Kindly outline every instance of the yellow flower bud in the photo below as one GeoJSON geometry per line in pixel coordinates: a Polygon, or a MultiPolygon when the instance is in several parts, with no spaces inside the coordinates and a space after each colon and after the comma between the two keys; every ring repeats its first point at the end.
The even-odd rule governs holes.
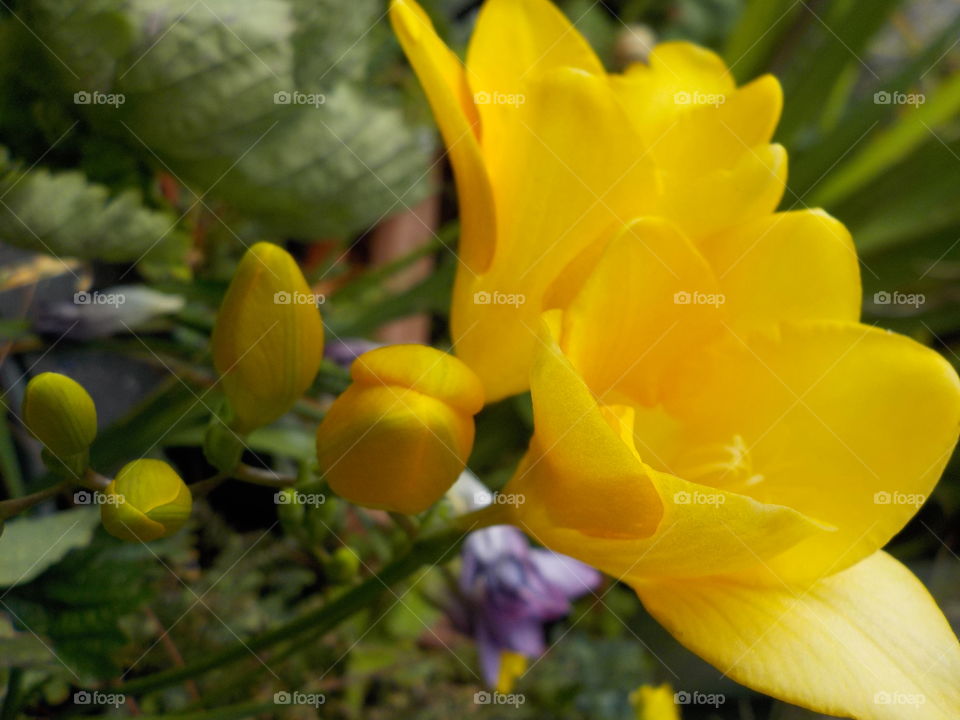
{"type": "Polygon", "coordinates": [[[149,459],[139,459],[125,465],[104,491],[105,498],[101,506],[101,521],[109,533],[122,540],[146,542],[168,536],[179,530],[188,520],[192,505],[192,496],[188,487],[174,470],[165,462],[149,459]]]}
{"type": "Polygon", "coordinates": [[[441,497],[461,473],[472,448],[474,433],[473,415],[483,407],[483,388],[477,376],[461,361],[436,349],[419,345],[398,345],[376,349],[359,357],[351,367],[352,385],[333,403],[317,432],[318,462],[332,489],[344,498],[361,505],[412,514],[423,511],[441,497]]]}
{"type": "Polygon", "coordinates": [[[690,694],[685,692],[674,693],[670,685],[665,683],[659,686],[643,685],[630,695],[630,701],[633,706],[637,720],[681,720],[677,702],[684,702],[684,697],[690,694]]]}
{"type": "Polygon", "coordinates": [[[81,385],[67,376],[47,371],[34,377],[27,385],[23,405],[23,415],[26,426],[44,445],[49,452],[58,458],[68,458],[85,453],[96,436],[97,426],[96,408],[91,397],[81,385]]]}
{"type": "Polygon", "coordinates": [[[294,259],[281,247],[268,243],[258,243],[250,248],[243,257],[231,282],[218,315],[212,338],[214,364],[222,379],[223,386],[234,415],[232,426],[242,434],[273,421],[285,413],[313,382],[321,363],[323,352],[323,325],[311,290],[294,259]]]}

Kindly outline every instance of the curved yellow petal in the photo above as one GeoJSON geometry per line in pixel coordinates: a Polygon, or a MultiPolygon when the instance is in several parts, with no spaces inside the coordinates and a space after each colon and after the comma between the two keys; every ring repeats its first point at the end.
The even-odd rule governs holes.
{"type": "Polygon", "coordinates": [[[780,145],[772,144],[746,150],[734,166],[705,173],[673,172],[663,171],[661,180],[663,184],[661,199],[655,214],[661,215],[673,221],[691,238],[704,238],[756,217],[772,213],[779,204],[786,186],[788,160],[786,150],[780,145]]]}
{"type": "Polygon", "coordinates": [[[647,537],[655,531],[662,513],[662,505],[647,471],[632,448],[623,441],[617,420],[613,426],[573,367],[563,355],[556,341],[558,313],[549,313],[546,320],[549,325],[537,340],[543,344],[537,353],[531,374],[535,423],[535,434],[530,451],[510,484],[519,493],[535,492],[522,507],[535,505],[560,525],[571,526],[596,536],[647,537]]]}
{"type": "Polygon", "coordinates": [[[526,84],[535,77],[552,69],[566,67],[579,69],[595,75],[604,75],[604,68],[586,40],[550,0],[488,0],[481,7],[467,53],[469,79],[482,121],[482,143],[486,151],[502,146],[513,102],[525,102],[526,84]]]}
{"type": "Polygon", "coordinates": [[[679,357],[719,335],[725,315],[725,300],[706,261],[694,246],[675,228],[663,220],[649,218],[633,222],[612,240],[581,289],[567,309],[561,346],[593,392],[607,403],[624,396],[637,403],[654,406],[664,375],[673,369],[679,357]]]}
{"type": "Polygon", "coordinates": [[[396,34],[425,91],[448,152],[456,181],[461,219],[460,258],[474,272],[481,272],[490,261],[496,244],[495,210],[492,191],[479,146],[479,120],[462,63],[437,35],[429,18],[414,0],[390,0],[390,20],[396,34]]]}
{"type": "Polygon", "coordinates": [[[837,533],[815,535],[768,564],[773,573],[800,580],[841,570],[883,547],[910,519],[934,487],[954,447],[960,425],[960,382],[954,369],[936,352],[902,336],[857,323],[821,322],[783,324],[779,333],[729,337],[677,373],[665,409],[678,425],[669,443],[660,443],[657,456],[672,471],[686,478],[747,494],[762,502],[784,505],[837,528],[837,533]]]}
{"type": "Polygon", "coordinates": [[[840,222],[820,210],[805,210],[767,215],[703,241],[699,246],[715,272],[727,301],[727,309],[733,324],[743,328],[768,326],[784,320],[834,319],[855,322],[859,319],[862,295],[857,254],[850,234],[840,222]]]}
{"type": "Polygon", "coordinates": [[[663,581],[633,584],[646,609],[684,645],[741,684],[820,713],[863,720],[903,720],[908,717],[929,720],[955,720],[960,714],[960,646],[951,628],[922,584],[907,568],[881,551],[841,573],[824,578],[807,589],[782,586],[759,588],[723,580],[663,581]]]}
{"type": "Polygon", "coordinates": [[[653,172],[625,115],[604,79],[576,69],[566,68],[549,72],[530,83],[525,103],[513,109],[502,149],[486,159],[495,183],[499,245],[490,267],[479,277],[460,267],[454,293],[451,322],[456,353],[482,377],[489,401],[526,390],[539,320],[549,289],[562,270],[586,248],[609,237],[608,228],[627,223],[654,203],[657,190],[653,172]]]}
{"type": "Polygon", "coordinates": [[[610,83],[662,175],[663,200],[655,212],[678,223],[691,238],[701,238],[771,211],[778,205],[785,187],[786,155],[781,147],[768,145],[782,110],[782,90],[774,76],[764,76],[738,89],[722,60],[710,51],[688,43],[664,43],[653,49],[649,65],[634,65],[625,74],[611,76],[610,83]]]}
{"type": "MultiPolygon", "coordinates": [[[[654,470],[642,461],[631,441],[631,408],[601,408],[585,384],[548,334],[534,364],[531,386],[536,430],[530,449],[504,493],[523,499],[513,512],[514,522],[544,546],[577,558],[617,577],[674,576],[680,577],[749,569],[764,559],[771,559],[811,534],[830,532],[788,508],[762,504],[751,498],[695,484],[654,470]]],[[[554,339],[559,330],[555,323],[560,313],[549,313],[554,339]]]]}

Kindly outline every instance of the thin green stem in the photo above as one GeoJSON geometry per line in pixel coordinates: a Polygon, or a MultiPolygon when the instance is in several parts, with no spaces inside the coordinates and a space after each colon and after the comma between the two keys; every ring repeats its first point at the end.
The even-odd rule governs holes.
{"type": "Polygon", "coordinates": [[[40,491],[21,497],[0,502],[0,521],[8,519],[26,510],[40,502],[55,496],[60,492],[71,485],[70,481],[64,480],[57,484],[40,491]]]}
{"type": "Polygon", "coordinates": [[[285,475],[280,475],[269,470],[256,468],[243,464],[239,464],[232,472],[233,477],[239,480],[250,483],[278,489],[281,489],[295,485],[297,481],[297,477],[285,475]]]}

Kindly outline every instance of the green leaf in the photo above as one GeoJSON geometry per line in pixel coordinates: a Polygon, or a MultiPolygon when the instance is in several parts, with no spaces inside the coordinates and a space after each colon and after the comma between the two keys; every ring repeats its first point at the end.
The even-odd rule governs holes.
{"type": "Polygon", "coordinates": [[[897,123],[881,132],[877,133],[860,147],[839,167],[832,171],[828,178],[813,191],[810,202],[814,205],[831,205],[850,196],[871,180],[877,177],[905,158],[920,145],[931,138],[942,125],[955,117],[960,110],[960,75],[955,75],[941,85],[918,106],[906,106],[897,123]]]}
{"type": "Polygon", "coordinates": [[[394,48],[379,0],[218,0],[196,3],[191,0],[98,0],[41,0],[33,5],[36,30],[80,79],[62,73],[71,91],[115,93],[123,97],[123,103],[77,106],[96,131],[121,140],[162,169],[167,168],[197,193],[190,203],[221,201],[254,219],[268,232],[293,236],[341,235],[373,224],[386,214],[418,201],[428,187],[424,172],[434,145],[429,134],[407,125],[399,108],[368,76],[371,59],[378,47],[394,48]],[[123,39],[107,51],[98,40],[120,18],[124,24],[123,39]]]}
{"type": "Polygon", "coordinates": [[[57,655],[71,671],[104,678],[116,671],[116,653],[127,643],[127,637],[120,625],[121,618],[137,609],[151,597],[153,581],[163,572],[153,560],[155,556],[144,546],[119,542],[103,533],[89,547],[72,552],[54,567],[28,584],[17,587],[5,597],[4,602],[13,612],[15,623],[26,627],[36,634],[50,639],[57,655]]]}
{"type": "Polygon", "coordinates": [[[72,549],[87,545],[90,541],[94,530],[99,522],[99,512],[93,508],[76,508],[51,515],[36,517],[19,517],[5,523],[3,534],[0,538],[0,587],[14,586],[29,582],[59,561],[72,549]]]}
{"type": "MultiPolygon", "coordinates": [[[[960,15],[944,29],[937,38],[926,44],[910,58],[898,63],[898,71],[894,77],[864,91],[857,101],[850,103],[832,125],[832,129],[811,146],[791,152],[790,187],[797,196],[804,197],[809,189],[818,183],[867,138],[876,127],[897,120],[897,115],[905,108],[901,105],[877,103],[877,93],[905,93],[922,91],[924,79],[934,80],[933,70],[944,60],[960,32],[960,15]]],[[[860,66],[849,68],[857,70],[860,66]]]]}
{"type": "Polygon", "coordinates": [[[874,0],[869,12],[865,12],[862,4],[856,0],[834,0],[826,6],[813,8],[808,4],[804,4],[808,34],[806,46],[798,54],[805,58],[805,62],[794,62],[789,65],[783,79],[785,102],[784,111],[777,137],[789,147],[795,146],[802,132],[813,130],[821,116],[822,109],[834,95],[837,82],[846,82],[845,68],[854,65],[870,76],[876,77],[874,72],[862,59],[869,41],[883,26],[889,16],[903,0],[874,0]]]}
{"type": "Polygon", "coordinates": [[[77,171],[51,172],[43,168],[22,170],[10,161],[4,149],[0,148],[0,241],[59,257],[71,257],[112,262],[136,262],[155,274],[164,270],[182,275],[187,238],[176,229],[177,220],[171,215],[144,207],[138,194],[130,190],[112,197],[105,186],[89,182],[83,174],[77,171]]]}
{"type": "Polygon", "coordinates": [[[733,31],[729,36],[724,51],[724,57],[739,82],[745,82],[759,74],[769,65],[770,59],[778,44],[779,40],[790,27],[798,11],[802,8],[802,4],[793,0],[749,0],[733,31]]]}

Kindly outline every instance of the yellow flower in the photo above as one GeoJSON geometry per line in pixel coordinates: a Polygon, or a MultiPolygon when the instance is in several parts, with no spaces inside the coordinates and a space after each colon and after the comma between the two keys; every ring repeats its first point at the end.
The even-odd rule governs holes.
{"type": "Polygon", "coordinates": [[[680,720],[680,716],[673,691],[668,683],[658,686],[643,685],[630,695],[630,700],[635,710],[637,720],[680,720]]]}
{"type": "Polygon", "coordinates": [[[332,405],[316,433],[319,465],[334,492],[357,504],[411,514],[424,511],[443,495],[461,473],[472,448],[474,436],[473,416],[483,405],[482,386],[472,371],[455,357],[424,345],[398,345],[375,349],[360,356],[351,367],[352,384],[332,405]]]}
{"type": "Polygon", "coordinates": [[[87,465],[88,448],[96,436],[97,428],[96,409],[92,398],[80,384],[68,377],[54,372],[45,372],[31,379],[25,391],[22,411],[25,425],[43,444],[47,452],[61,461],[80,476],[87,465]]]}
{"type": "Polygon", "coordinates": [[[905,337],[858,323],[860,292],[856,253],[844,227],[819,211],[776,214],[746,223],[697,245],[665,220],[638,220],[616,236],[565,311],[546,312],[531,379],[536,430],[528,454],[504,493],[522,493],[527,501],[513,510],[515,522],[547,547],[589,563],[631,584],[646,607],[680,642],[744,685],[826,714],[870,720],[903,719],[905,703],[913,703],[926,720],[952,720],[960,716],[960,644],[921,582],[881,548],[900,531],[933,489],[955,445],[960,421],[960,381],[952,367],[935,352],[905,337]]]}
{"type": "Polygon", "coordinates": [[[321,364],[323,352],[323,324],[311,290],[294,259],[281,247],[268,243],[257,243],[245,253],[231,282],[218,315],[212,338],[214,362],[234,415],[232,427],[242,435],[271,422],[286,413],[312,383],[321,364]]]}
{"type": "Polygon", "coordinates": [[[649,65],[636,64],[621,74],[607,74],[585,40],[548,0],[487,0],[480,12],[464,64],[441,42],[424,12],[411,0],[391,0],[391,22],[423,86],[451,158],[457,184],[462,226],[460,257],[450,320],[457,353],[482,378],[489,401],[526,390],[541,311],[564,306],[609,239],[609,230],[640,216],[655,215],[671,219],[692,237],[705,237],[776,209],[784,188],[787,159],[783,148],[769,143],[783,103],[776,79],[767,75],[737,90],[724,62],[711,52],[687,43],[664,43],[652,51],[649,65]]]}
{"type": "Polygon", "coordinates": [[[189,489],[176,472],[167,464],[161,461],[149,459],[141,459],[126,464],[104,491],[104,497],[101,506],[101,521],[109,533],[122,540],[146,542],[171,535],[179,530],[188,520],[192,505],[192,497],[189,489]]]}

